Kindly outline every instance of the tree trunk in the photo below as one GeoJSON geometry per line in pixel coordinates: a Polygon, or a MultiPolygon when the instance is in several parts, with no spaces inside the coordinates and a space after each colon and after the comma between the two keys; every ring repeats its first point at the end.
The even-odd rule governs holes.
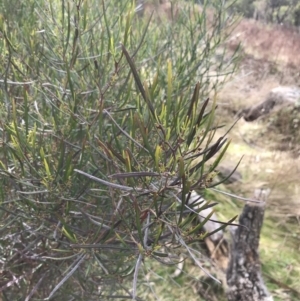
{"type": "Polygon", "coordinates": [[[228,287],[227,294],[228,301],[274,301],[264,284],[262,277],[258,250],[259,244],[260,232],[262,227],[265,207],[265,202],[263,198],[266,198],[266,195],[262,195],[262,191],[255,191],[255,198],[261,202],[259,203],[250,203],[246,204],[240,217],[239,221],[240,227],[236,228],[232,233],[231,257],[227,271],[227,283],[228,287]]]}

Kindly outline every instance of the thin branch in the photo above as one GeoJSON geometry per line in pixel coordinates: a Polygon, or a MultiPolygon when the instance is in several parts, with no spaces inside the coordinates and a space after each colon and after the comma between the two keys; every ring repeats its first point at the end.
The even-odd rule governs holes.
{"type": "Polygon", "coordinates": [[[241,197],[234,194],[233,194],[223,191],[213,188],[208,188],[219,193],[235,198],[241,200],[248,202],[261,203],[261,201],[247,198],[241,197]]]}
{"type": "Polygon", "coordinates": [[[81,254],[78,261],[73,263],[68,269],[67,271],[70,270],[66,275],[55,287],[51,292],[50,295],[44,300],[50,300],[59,288],[71,277],[83,261],[85,259],[86,255],[87,254],[81,254]]]}
{"type": "Polygon", "coordinates": [[[103,112],[107,114],[113,122],[124,135],[134,143],[148,153],[150,152],[139,143],[133,139],[130,135],[121,128],[111,115],[105,108],[103,111],[103,112]]]}
{"type": "Polygon", "coordinates": [[[136,263],[134,275],[133,280],[133,286],[132,299],[135,300],[136,300],[137,281],[139,270],[140,267],[143,259],[143,256],[140,252],[138,259],[136,263]]]}
{"type": "Polygon", "coordinates": [[[75,169],[74,170],[74,171],[89,178],[90,179],[100,183],[107,186],[123,190],[128,191],[132,191],[133,189],[132,187],[121,185],[109,182],[98,178],[82,171],[75,169]]]}

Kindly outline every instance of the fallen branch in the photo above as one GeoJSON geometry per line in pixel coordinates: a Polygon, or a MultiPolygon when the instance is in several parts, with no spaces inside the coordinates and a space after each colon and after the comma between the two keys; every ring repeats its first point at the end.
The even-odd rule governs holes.
{"type": "Polygon", "coordinates": [[[246,121],[254,121],[260,117],[268,114],[276,108],[278,109],[292,105],[295,106],[300,96],[300,89],[296,87],[278,87],[271,90],[266,99],[259,103],[253,106],[248,107],[242,110],[238,113],[238,117],[243,116],[246,121]]]}

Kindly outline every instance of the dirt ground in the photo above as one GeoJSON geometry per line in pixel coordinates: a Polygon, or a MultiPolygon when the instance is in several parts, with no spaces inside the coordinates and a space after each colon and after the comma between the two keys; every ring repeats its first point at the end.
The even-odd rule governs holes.
{"type": "MultiPolygon", "coordinates": [[[[225,109],[226,114],[222,113],[220,117],[226,123],[233,121],[236,113],[241,109],[260,102],[265,99],[272,89],[281,86],[300,86],[299,68],[295,67],[300,61],[300,52],[295,50],[300,48],[300,34],[284,28],[262,24],[254,20],[243,20],[235,29],[233,36],[238,35],[242,46],[243,57],[239,71],[224,87],[219,94],[219,105],[225,109]],[[284,44],[281,48],[276,49],[277,53],[270,53],[270,47],[267,42],[269,38],[275,45],[284,44]]],[[[300,154],[293,154],[278,147],[279,143],[284,137],[280,137],[276,131],[268,128],[268,118],[259,119],[253,122],[246,122],[242,117],[228,136],[232,139],[232,145],[228,155],[231,161],[238,160],[240,156],[245,155],[239,168],[244,175],[245,186],[255,187],[261,185],[269,186],[273,192],[270,198],[270,204],[273,212],[300,218],[300,185],[298,180],[300,175],[300,154]]],[[[275,51],[275,47],[271,47],[271,51],[275,51]]]]}

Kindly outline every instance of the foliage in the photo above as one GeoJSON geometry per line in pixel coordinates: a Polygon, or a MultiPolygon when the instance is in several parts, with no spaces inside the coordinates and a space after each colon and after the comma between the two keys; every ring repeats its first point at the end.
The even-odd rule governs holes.
{"type": "Polygon", "coordinates": [[[199,232],[199,226],[192,226],[193,217],[186,214],[192,211],[196,214],[205,207],[195,210],[188,206],[189,193],[195,189],[200,191],[209,187],[212,173],[222,158],[228,146],[225,136],[215,140],[216,128],[213,119],[216,103],[208,100],[209,94],[215,94],[222,83],[234,71],[236,53],[228,57],[221,44],[226,40],[225,32],[231,21],[227,17],[222,1],[212,7],[184,6],[174,21],[159,23],[153,18],[139,18],[136,14],[134,1],[28,1],[20,2],[4,0],[0,16],[1,89],[0,126],[2,142],[0,157],[1,228],[1,261],[3,265],[1,288],[4,300],[94,300],[114,298],[135,298],[139,272],[144,260],[154,260],[166,264],[175,264],[178,260],[178,254],[185,249],[197,264],[197,256],[189,247],[190,242],[204,239],[207,234],[199,232]],[[209,12],[214,14],[212,21],[207,18],[209,12]],[[128,289],[126,278],[133,280],[128,289]]]}

